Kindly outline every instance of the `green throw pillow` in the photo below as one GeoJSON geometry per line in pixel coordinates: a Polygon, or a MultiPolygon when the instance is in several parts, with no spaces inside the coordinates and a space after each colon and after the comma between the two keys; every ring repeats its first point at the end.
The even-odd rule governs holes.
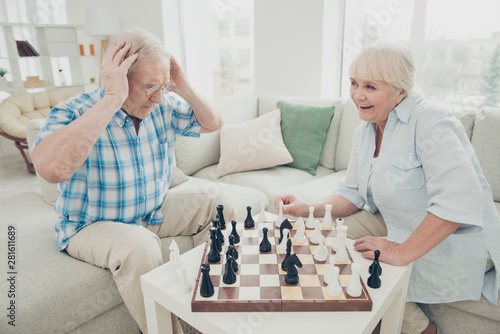
{"type": "Polygon", "coordinates": [[[281,130],[284,143],[293,158],[293,162],[288,165],[305,171],[313,175],[316,175],[322,152],[331,122],[333,116],[335,111],[335,106],[312,106],[295,104],[291,104],[283,101],[278,101],[277,106],[281,111],[281,130]]]}

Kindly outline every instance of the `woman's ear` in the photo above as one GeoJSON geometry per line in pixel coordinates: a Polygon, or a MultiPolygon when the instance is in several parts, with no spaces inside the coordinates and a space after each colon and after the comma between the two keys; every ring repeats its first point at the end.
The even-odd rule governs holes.
{"type": "Polygon", "coordinates": [[[399,89],[399,92],[397,93],[397,97],[396,101],[398,105],[405,97],[406,97],[407,93],[405,89],[399,89]]]}

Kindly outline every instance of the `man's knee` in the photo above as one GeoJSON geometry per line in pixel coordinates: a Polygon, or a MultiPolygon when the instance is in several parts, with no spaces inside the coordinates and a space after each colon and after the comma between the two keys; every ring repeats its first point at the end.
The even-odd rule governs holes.
{"type": "Polygon", "coordinates": [[[112,261],[116,269],[124,265],[135,267],[141,272],[147,272],[162,264],[162,256],[160,240],[158,236],[145,228],[140,227],[136,231],[132,231],[124,237],[119,247],[114,252],[112,261]]]}

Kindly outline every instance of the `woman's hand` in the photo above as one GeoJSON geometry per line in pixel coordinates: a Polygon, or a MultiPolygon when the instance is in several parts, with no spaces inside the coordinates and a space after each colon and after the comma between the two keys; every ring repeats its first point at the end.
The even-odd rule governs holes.
{"type": "Polygon", "coordinates": [[[121,106],[128,96],[129,92],[129,88],[127,74],[130,67],[134,61],[138,58],[138,54],[131,55],[127,59],[123,59],[131,47],[131,44],[125,44],[125,42],[121,42],[121,43],[113,45],[106,54],[103,65],[101,66],[101,70],[104,88],[106,96],[112,97],[116,99],[116,103],[121,106]]]}
{"type": "Polygon", "coordinates": [[[394,242],[386,240],[388,239],[371,236],[367,236],[357,240],[354,243],[354,250],[357,251],[362,252],[361,254],[364,258],[373,260],[375,258],[374,253],[375,250],[379,250],[380,254],[379,261],[387,263],[393,265],[408,265],[411,261],[405,258],[402,249],[401,244],[394,242]]]}
{"type": "Polygon", "coordinates": [[[277,197],[274,203],[276,211],[279,211],[280,202],[283,201],[283,214],[292,216],[297,217],[306,217],[309,213],[309,204],[299,199],[294,196],[289,194],[288,194],[278,196],[277,197]]]}

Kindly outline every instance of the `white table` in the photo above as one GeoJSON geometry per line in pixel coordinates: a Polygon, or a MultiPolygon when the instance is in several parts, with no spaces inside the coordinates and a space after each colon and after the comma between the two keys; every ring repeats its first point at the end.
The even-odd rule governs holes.
{"type": "MultiPolygon", "coordinates": [[[[172,328],[170,311],[205,334],[236,333],[248,334],[253,333],[306,333],[310,331],[318,332],[322,330],[329,333],[371,333],[382,318],[381,333],[400,333],[409,279],[411,271],[411,266],[393,266],[382,263],[381,289],[372,289],[367,286],[368,268],[372,261],[364,259],[359,253],[353,250],[353,240],[346,240],[346,244],[354,262],[359,262],[362,266],[361,275],[366,285],[373,302],[372,311],[368,312],[191,312],[191,303],[192,293],[179,295],[174,286],[169,286],[166,281],[168,269],[168,265],[163,265],[142,276],[141,281],[144,296],[149,333],[172,333],[172,328]]],[[[193,287],[197,276],[204,248],[203,244],[181,255],[181,261],[185,265],[187,276],[193,287]]]]}

